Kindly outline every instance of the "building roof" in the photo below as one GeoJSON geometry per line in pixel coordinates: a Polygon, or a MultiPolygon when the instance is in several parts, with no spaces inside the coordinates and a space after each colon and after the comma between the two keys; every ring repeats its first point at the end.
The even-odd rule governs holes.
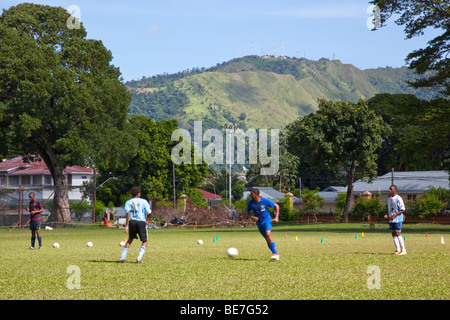
{"type": "Polygon", "coordinates": [[[218,200],[222,198],[220,196],[201,189],[196,189],[201,192],[202,192],[204,200],[205,199],[218,199],[218,200]]]}
{"type": "MultiPolygon", "coordinates": [[[[409,171],[407,172],[394,172],[393,176],[395,184],[399,193],[405,193],[409,192],[414,193],[426,191],[431,187],[449,189],[449,173],[446,171],[409,171]]],[[[372,183],[365,182],[361,180],[355,181],[354,186],[353,193],[362,193],[366,191],[373,193],[387,193],[390,185],[392,184],[392,173],[388,173],[374,179],[372,183]]]]}
{"type": "MultiPolygon", "coordinates": [[[[259,189],[261,197],[267,198],[272,200],[273,201],[279,201],[284,199],[285,195],[285,193],[280,192],[270,187],[259,187],[255,186],[255,188],[259,189]]],[[[242,199],[247,199],[250,194],[250,190],[244,191],[244,195],[242,199]]],[[[299,198],[295,196],[293,198],[293,202],[301,202],[300,198],[299,198]]]]}
{"type": "MultiPolygon", "coordinates": [[[[29,175],[46,174],[51,175],[49,170],[43,161],[37,161],[28,163],[24,162],[22,155],[14,158],[0,162],[0,173],[11,175],[29,175]]],[[[65,174],[93,174],[93,169],[83,167],[79,166],[69,166],[65,168],[65,174]]]]}

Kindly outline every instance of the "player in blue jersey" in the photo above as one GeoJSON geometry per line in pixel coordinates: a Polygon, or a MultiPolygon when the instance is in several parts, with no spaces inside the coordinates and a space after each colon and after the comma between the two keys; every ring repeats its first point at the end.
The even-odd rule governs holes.
{"type": "Polygon", "coordinates": [[[247,211],[250,215],[251,210],[255,214],[251,217],[256,223],[260,232],[265,239],[269,248],[272,253],[272,260],[279,260],[279,254],[277,253],[276,246],[274,240],[272,236],[272,222],[278,223],[279,219],[279,205],[268,199],[260,196],[260,191],[256,188],[252,188],[250,195],[252,200],[249,201],[247,207],[247,211]],[[272,219],[271,217],[268,208],[274,208],[275,210],[274,214],[276,218],[272,219]]]}
{"type": "Polygon", "coordinates": [[[388,215],[385,215],[385,219],[389,218],[389,228],[392,232],[393,239],[396,249],[394,254],[399,255],[405,255],[406,253],[404,241],[401,235],[401,231],[403,220],[403,213],[405,212],[405,208],[404,203],[401,197],[397,193],[397,186],[391,184],[389,191],[390,196],[387,201],[388,215]]]}
{"type": "Polygon", "coordinates": [[[124,207],[126,214],[126,222],[125,233],[128,233],[129,237],[121,254],[119,260],[120,262],[124,262],[126,258],[129,248],[134,239],[137,239],[137,234],[142,243],[137,259],[138,264],[142,262],[142,258],[145,252],[147,246],[148,238],[147,228],[146,221],[147,217],[151,212],[150,206],[147,200],[140,198],[140,189],[137,187],[133,187],[131,190],[131,194],[133,198],[126,202],[124,207]]]}

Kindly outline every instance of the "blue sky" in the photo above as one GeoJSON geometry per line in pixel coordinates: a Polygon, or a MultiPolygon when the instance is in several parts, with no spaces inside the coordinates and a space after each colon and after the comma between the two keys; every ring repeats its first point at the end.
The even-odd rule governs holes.
{"type": "MultiPolygon", "coordinates": [[[[318,0],[314,1],[294,0],[267,1],[263,0],[229,0],[225,1],[209,0],[186,1],[176,0],[152,1],[131,0],[125,1],[110,0],[108,1],[62,0],[60,1],[25,1],[34,3],[60,6],[66,9],[73,5],[78,6],[81,20],[88,32],[88,38],[101,40],[114,56],[113,64],[120,68],[123,78],[127,81],[164,73],[173,73],[195,67],[209,67],[240,56],[270,54],[304,57],[314,60],[324,58],[335,58],[362,69],[390,66],[400,67],[405,65],[404,58],[413,50],[424,47],[428,41],[438,34],[436,30],[427,30],[424,36],[406,40],[402,26],[397,26],[392,18],[386,27],[373,32],[367,27],[369,0],[318,0]]],[[[7,9],[24,1],[1,0],[0,9],[7,9]]]]}

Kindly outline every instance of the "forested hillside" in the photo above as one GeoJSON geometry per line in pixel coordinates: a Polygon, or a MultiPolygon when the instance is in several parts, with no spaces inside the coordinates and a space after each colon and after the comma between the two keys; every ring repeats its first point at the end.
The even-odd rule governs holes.
{"type": "Polygon", "coordinates": [[[416,78],[413,71],[406,68],[382,68],[361,70],[350,64],[344,64],[338,60],[321,59],[317,61],[284,57],[264,56],[248,56],[228,61],[207,69],[203,68],[196,68],[172,74],[158,75],[126,83],[133,95],[130,107],[130,115],[145,115],[157,121],[164,119],[177,119],[182,126],[189,128],[194,120],[202,120],[204,128],[218,127],[230,122],[241,128],[281,128],[298,117],[316,111],[318,98],[356,102],[359,98],[368,99],[379,93],[411,93],[422,99],[431,99],[436,97],[436,93],[429,90],[412,88],[404,81],[416,78]]]}

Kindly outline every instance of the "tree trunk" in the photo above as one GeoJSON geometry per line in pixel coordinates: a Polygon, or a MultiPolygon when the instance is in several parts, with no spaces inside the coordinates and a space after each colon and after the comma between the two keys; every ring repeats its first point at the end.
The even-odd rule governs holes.
{"type": "Polygon", "coordinates": [[[354,176],[357,165],[357,161],[355,160],[354,160],[351,165],[350,169],[348,172],[348,185],[347,190],[345,207],[344,208],[342,218],[342,222],[347,223],[348,221],[348,216],[350,211],[351,201],[351,195],[353,191],[353,188],[354,176]]]}
{"type": "Polygon", "coordinates": [[[38,152],[39,155],[46,165],[50,172],[54,182],[54,201],[56,209],[58,221],[62,220],[63,223],[68,222],[72,222],[70,211],[68,192],[68,188],[67,183],[64,172],[64,168],[57,165],[55,153],[51,150],[44,150],[39,146],[35,144],[35,148],[38,152]]]}
{"type": "Polygon", "coordinates": [[[58,220],[61,219],[63,223],[72,221],[70,212],[68,192],[68,188],[66,179],[64,173],[64,168],[54,167],[54,173],[53,177],[55,190],[54,196],[54,200],[56,208],[58,215],[58,220]]]}

